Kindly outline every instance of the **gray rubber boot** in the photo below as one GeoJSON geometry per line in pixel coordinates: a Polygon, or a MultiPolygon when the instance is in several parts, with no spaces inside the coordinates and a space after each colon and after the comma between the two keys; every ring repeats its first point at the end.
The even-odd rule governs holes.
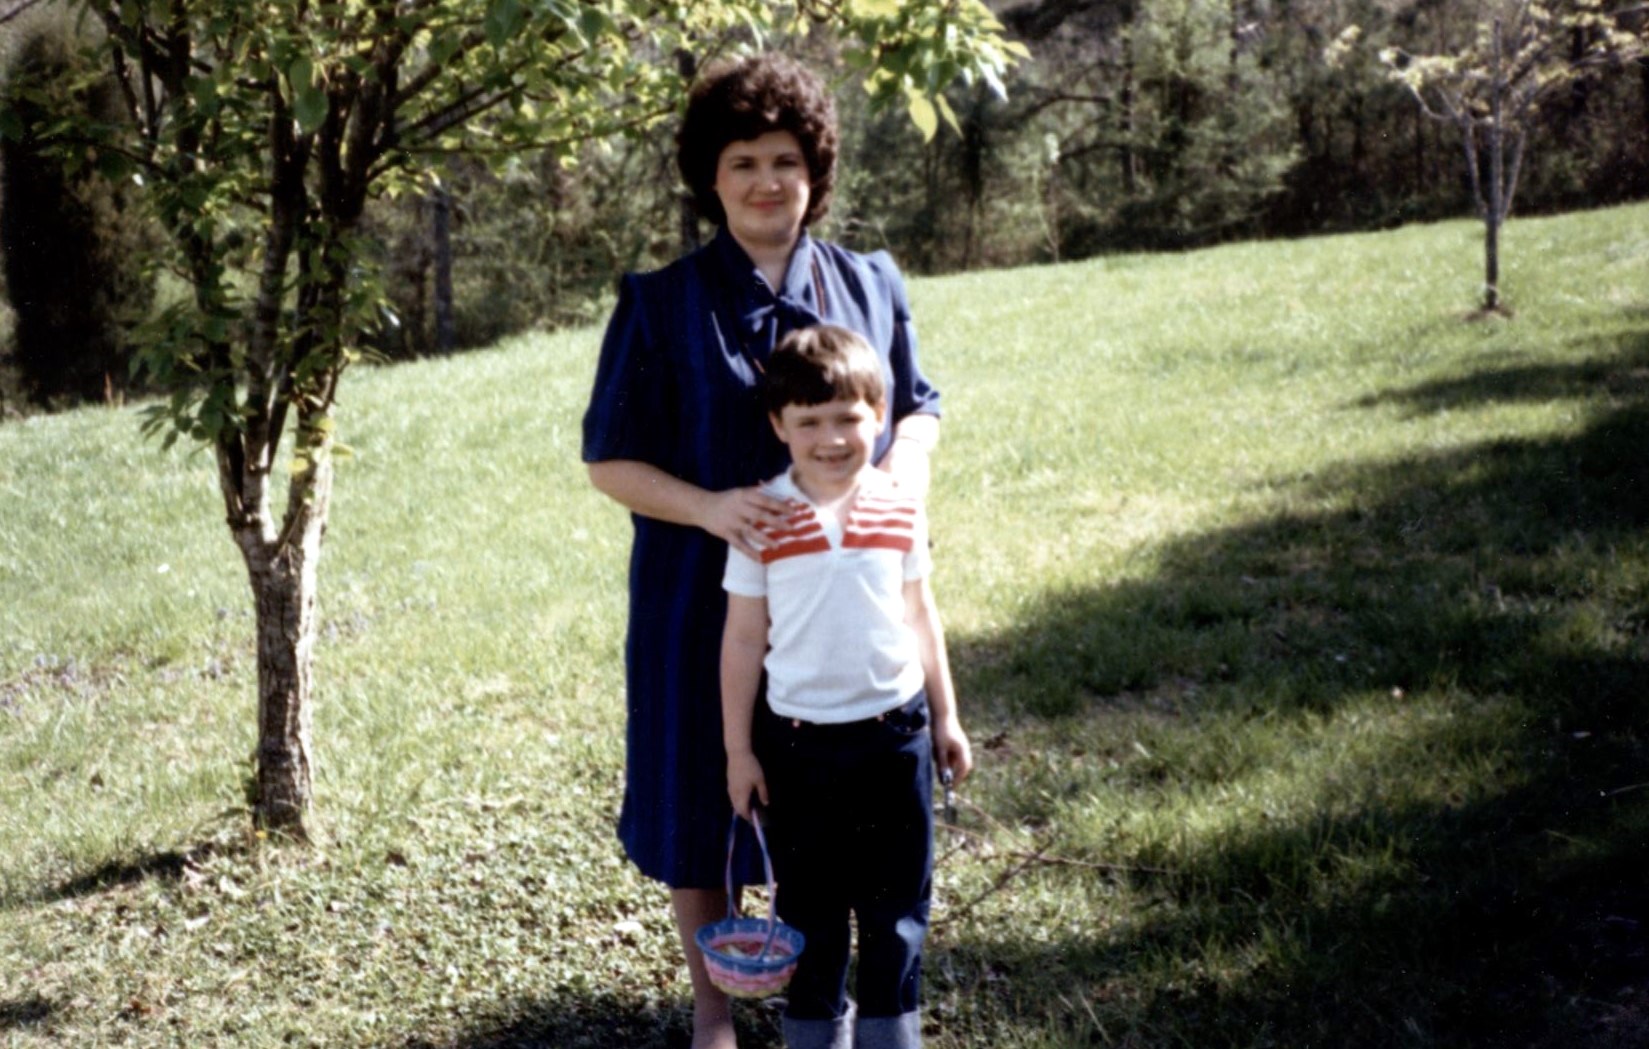
{"type": "Polygon", "coordinates": [[[920,1017],[915,1011],[892,1017],[858,1018],[855,1024],[853,1049],[919,1049],[922,1043],[920,1017]]]}
{"type": "Polygon", "coordinates": [[[840,1018],[833,1020],[802,1020],[785,1016],[782,1020],[783,1035],[787,1049],[854,1049],[854,1036],[855,1008],[850,1000],[846,1013],[840,1018]]]}

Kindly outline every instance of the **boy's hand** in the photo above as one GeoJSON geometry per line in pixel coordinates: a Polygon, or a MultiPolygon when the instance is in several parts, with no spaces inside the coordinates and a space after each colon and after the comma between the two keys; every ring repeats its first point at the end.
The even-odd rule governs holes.
{"type": "Polygon", "coordinates": [[[751,817],[751,798],[754,793],[760,805],[767,806],[769,798],[764,773],[753,753],[746,752],[729,756],[727,770],[728,793],[733,808],[738,815],[748,821],[751,817]]]}
{"type": "Polygon", "coordinates": [[[957,718],[951,717],[935,723],[932,729],[932,742],[935,761],[941,771],[948,770],[952,772],[955,785],[959,785],[967,778],[973,766],[970,743],[957,718]]]}

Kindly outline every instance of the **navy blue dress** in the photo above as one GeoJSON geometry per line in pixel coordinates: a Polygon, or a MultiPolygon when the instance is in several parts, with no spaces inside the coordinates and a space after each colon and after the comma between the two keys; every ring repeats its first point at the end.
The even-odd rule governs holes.
{"type": "MultiPolygon", "coordinates": [[[[742,249],[724,229],[706,246],[653,273],[624,275],[602,346],[591,399],[583,424],[583,460],[641,460],[711,492],[752,485],[782,472],[789,460],[760,407],[757,366],[785,332],[823,320],[861,333],[882,357],[891,413],[874,452],[878,460],[891,443],[893,422],[915,412],[938,414],[938,392],[921,376],[903,280],[886,252],[865,256],[801,235],[777,296],[742,249]]],[[[707,532],[633,514],[634,536],[629,572],[630,606],[626,644],[627,710],[626,786],[618,837],[642,873],[676,888],[717,888],[723,884],[730,808],[726,794],[719,693],[719,654],[726,604],[721,584],[727,545],[707,532]]],[[[736,878],[745,885],[761,880],[760,868],[742,856],[736,878]]]]}

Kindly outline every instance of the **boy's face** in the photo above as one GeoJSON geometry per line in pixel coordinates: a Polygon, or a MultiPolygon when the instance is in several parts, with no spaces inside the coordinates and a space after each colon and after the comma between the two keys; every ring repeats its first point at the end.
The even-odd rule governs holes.
{"type": "Polygon", "coordinates": [[[770,416],[778,438],[788,446],[797,474],[803,482],[829,487],[851,482],[868,462],[883,420],[883,409],[869,404],[863,399],[842,398],[818,405],[787,405],[776,415],[770,416]]]}

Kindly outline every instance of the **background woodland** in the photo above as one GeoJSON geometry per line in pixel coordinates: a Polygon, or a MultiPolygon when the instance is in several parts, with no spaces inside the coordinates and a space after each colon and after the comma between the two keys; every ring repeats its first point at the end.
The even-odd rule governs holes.
{"type": "MultiPolygon", "coordinates": [[[[1078,259],[1126,251],[1194,248],[1222,242],[1372,229],[1472,213],[1472,186],[1458,127],[1428,118],[1379,57],[1383,50],[1446,55],[1470,45],[1486,4],[1414,0],[999,0],[989,5],[1032,54],[1000,85],[979,82],[948,91],[947,127],[926,139],[902,110],[876,114],[826,35],[790,44],[839,84],[844,153],[835,206],[819,233],[861,250],[887,248],[913,273],[940,273],[1078,259]]],[[[438,188],[372,203],[367,225],[392,307],[376,347],[392,359],[487,345],[512,332],[599,320],[618,272],[661,265],[709,230],[685,213],[667,124],[563,152],[452,159],[438,188]]],[[[148,231],[119,184],[42,159],[14,134],[0,159],[0,241],[11,299],[41,302],[49,349],[0,305],[0,358],[9,373],[7,405],[110,399],[128,382],[122,325],[169,295],[164,281],[136,271],[148,231]]],[[[1515,213],[1549,213],[1640,199],[1649,194],[1649,57],[1588,71],[1544,95],[1530,118],[1515,213]]],[[[0,27],[0,48],[10,80],[43,70],[61,86],[52,101],[9,98],[2,120],[15,131],[39,105],[112,114],[111,86],[77,66],[74,40],[88,29],[49,2],[0,27]]],[[[1577,21],[1548,45],[1579,60],[1602,30],[1577,21]]]]}

